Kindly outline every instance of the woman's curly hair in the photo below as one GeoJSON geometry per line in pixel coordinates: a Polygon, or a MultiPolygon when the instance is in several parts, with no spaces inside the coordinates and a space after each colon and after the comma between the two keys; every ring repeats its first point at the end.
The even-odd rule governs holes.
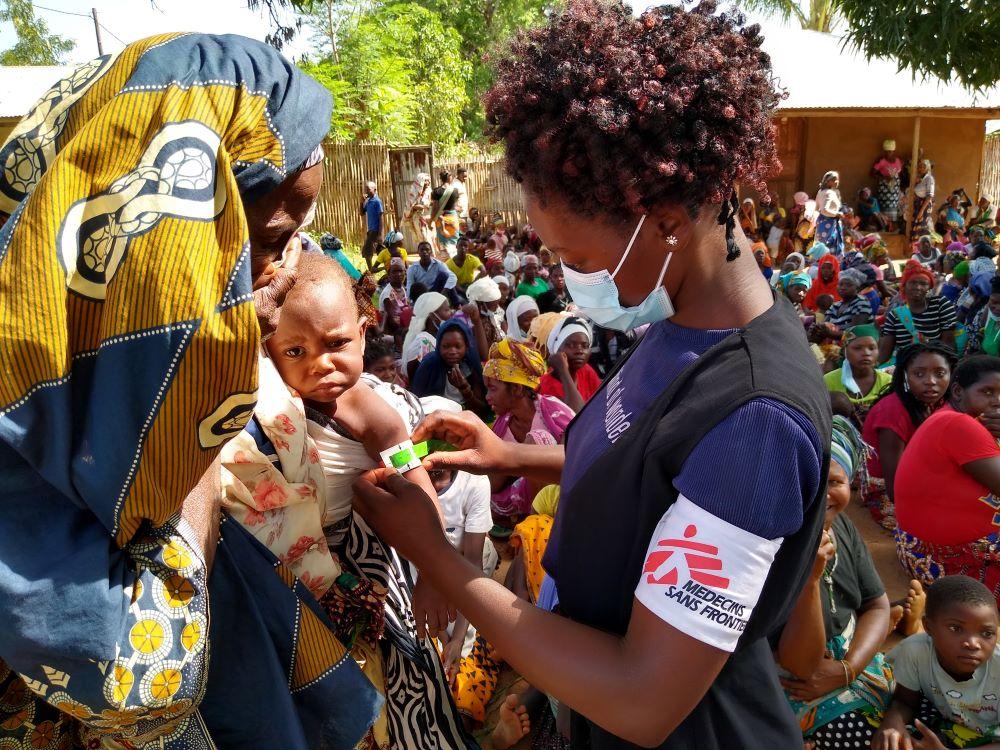
{"type": "Polygon", "coordinates": [[[715,15],[716,2],[705,0],[690,11],[670,6],[651,7],[635,19],[621,0],[568,0],[564,10],[553,15],[547,25],[518,34],[503,57],[493,61],[496,82],[484,97],[488,136],[505,144],[508,173],[541,199],[552,196],[587,215],[621,220],[623,203],[634,215],[664,203],[679,203],[695,214],[703,205],[727,203],[736,182],[767,192],[765,181],[780,170],[770,116],[785,93],[775,90],[769,56],[762,51],[759,25],[744,27],[741,13],[715,15]]]}

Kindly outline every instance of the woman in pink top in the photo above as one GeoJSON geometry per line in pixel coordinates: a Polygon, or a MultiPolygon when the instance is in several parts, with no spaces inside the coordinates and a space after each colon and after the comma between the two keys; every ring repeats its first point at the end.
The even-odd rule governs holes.
{"type": "Polygon", "coordinates": [[[877,193],[881,211],[887,222],[887,231],[896,232],[896,225],[899,220],[899,210],[901,193],[900,180],[903,164],[895,152],[896,145],[894,140],[888,139],[883,142],[883,153],[873,165],[871,173],[878,181],[877,193]]]}
{"type": "Polygon", "coordinates": [[[869,482],[862,488],[862,498],[875,520],[888,530],[895,529],[894,492],[896,470],[904,449],[919,425],[945,402],[956,360],[953,350],[935,342],[927,342],[909,346],[900,353],[893,379],[893,388],[872,407],[865,419],[862,438],[874,450],[868,461],[869,482]]]}
{"type": "MultiPolygon", "coordinates": [[[[483,372],[487,387],[487,401],[498,416],[493,428],[494,433],[506,441],[525,444],[554,445],[561,443],[566,429],[575,413],[556,397],[538,395],[541,378],[547,371],[547,364],[541,354],[532,346],[507,339],[493,346],[483,372]]],[[[536,487],[522,477],[507,477],[496,479],[492,477],[492,508],[495,522],[503,526],[530,513],[531,503],[540,486],[536,487]]]]}

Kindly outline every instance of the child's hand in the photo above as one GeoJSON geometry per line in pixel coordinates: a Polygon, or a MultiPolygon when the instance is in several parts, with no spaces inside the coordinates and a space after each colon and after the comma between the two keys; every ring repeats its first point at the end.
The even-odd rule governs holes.
{"type": "Polygon", "coordinates": [[[922,733],[922,739],[912,739],[912,745],[914,750],[946,750],[946,746],[942,743],[935,733],[928,728],[918,719],[914,719],[914,726],[922,733]]]}
{"type": "Polygon", "coordinates": [[[449,606],[448,602],[422,577],[417,580],[412,597],[412,609],[416,624],[418,638],[444,636],[450,620],[454,620],[456,615],[454,608],[449,606]]]}
{"type": "Polygon", "coordinates": [[[452,684],[457,674],[460,661],[465,640],[464,635],[462,637],[456,632],[451,639],[446,642],[442,650],[442,661],[447,681],[452,684]]]}
{"type": "Polygon", "coordinates": [[[874,736],[871,743],[871,750],[914,750],[913,740],[909,734],[905,729],[901,730],[892,727],[888,728],[883,726],[874,736]]]}

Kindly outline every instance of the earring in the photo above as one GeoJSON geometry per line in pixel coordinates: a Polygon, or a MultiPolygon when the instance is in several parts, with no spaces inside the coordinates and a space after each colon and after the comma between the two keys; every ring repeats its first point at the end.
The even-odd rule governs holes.
{"type": "Polygon", "coordinates": [[[673,246],[677,246],[678,241],[675,235],[670,235],[664,238],[664,242],[668,245],[673,246]]]}
{"type": "Polygon", "coordinates": [[[907,377],[904,374],[904,388],[905,392],[910,392],[910,385],[907,377]]]}

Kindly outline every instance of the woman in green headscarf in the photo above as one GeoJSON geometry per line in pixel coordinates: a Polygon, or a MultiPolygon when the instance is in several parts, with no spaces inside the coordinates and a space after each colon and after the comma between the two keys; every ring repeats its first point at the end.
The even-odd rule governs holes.
{"type": "Polygon", "coordinates": [[[842,416],[834,416],[824,529],[810,578],[780,636],[775,650],[788,700],[800,723],[804,739],[816,750],[844,747],[867,747],[886,709],[894,687],[890,671],[879,649],[890,626],[890,604],[865,542],[854,525],[843,513],[850,501],[852,484],[864,466],[867,448],[854,426],[842,416]]]}
{"type": "Polygon", "coordinates": [[[970,353],[980,353],[995,356],[1000,356],[1000,277],[996,276],[990,280],[990,293],[988,302],[976,316],[972,326],[975,338],[970,349],[970,353]]]}
{"type": "Polygon", "coordinates": [[[859,420],[863,422],[865,415],[877,399],[891,387],[892,377],[887,371],[877,369],[879,332],[875,325],[864,324],[848,328],[844,334],[843,343],[844,360],[841,367],[825,375],[824,379],[829,391],[845,393],[854,405],[859,420]]]}

